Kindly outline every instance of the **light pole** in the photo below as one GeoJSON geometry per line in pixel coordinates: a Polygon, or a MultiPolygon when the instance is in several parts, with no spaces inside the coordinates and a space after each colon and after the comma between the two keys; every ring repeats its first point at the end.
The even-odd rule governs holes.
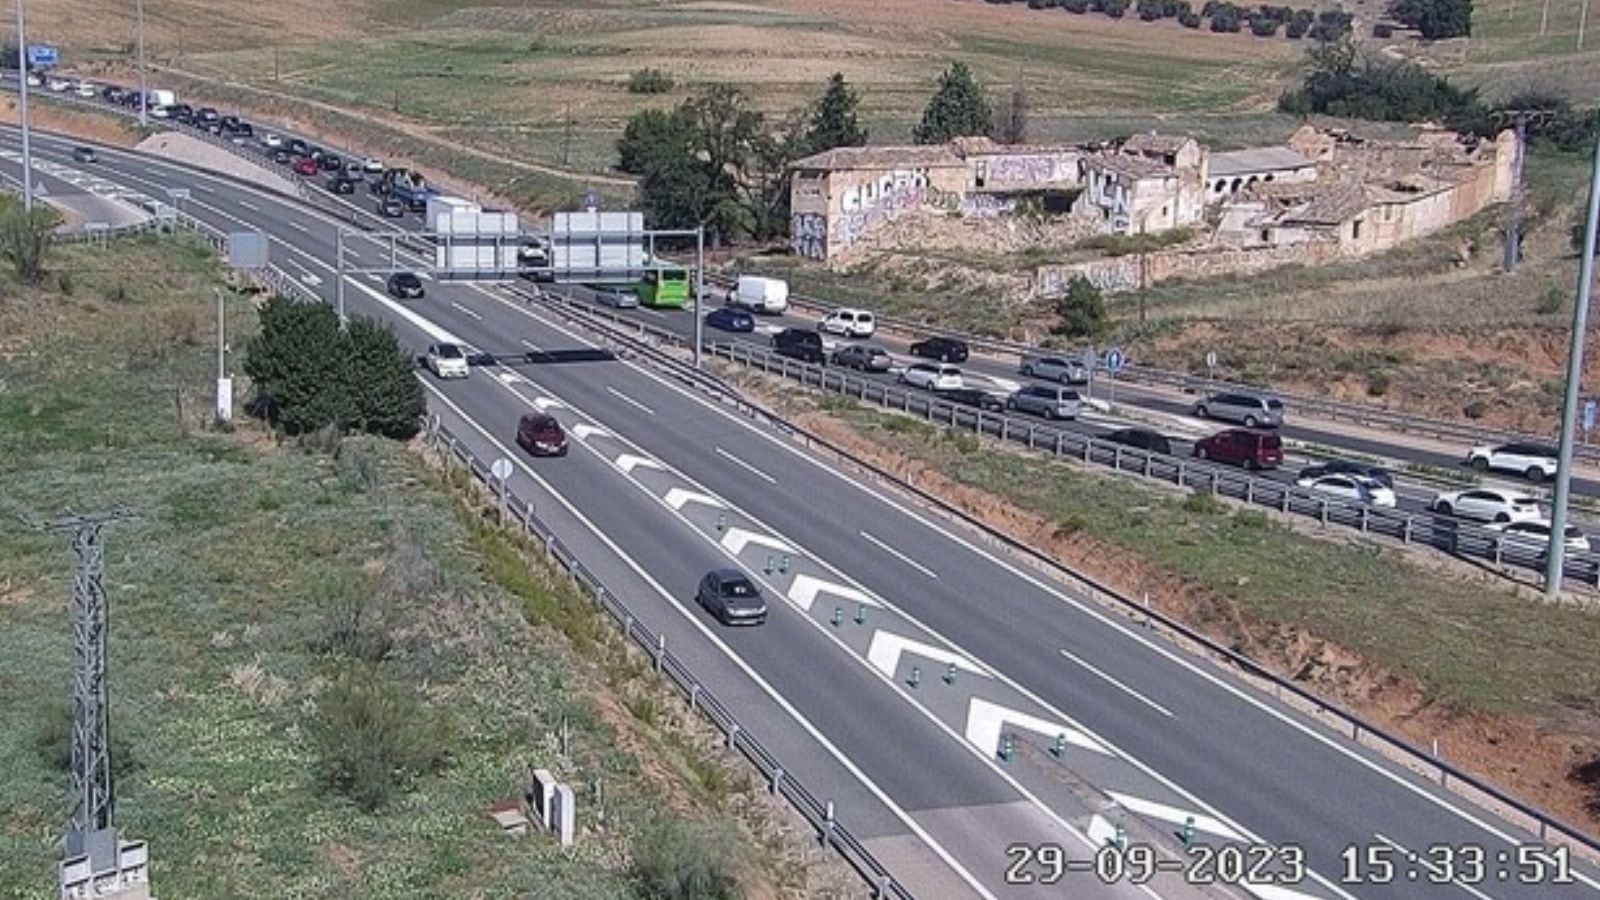
{"type": "Polygon", "coordinates": [[[32,185],[30,131],[28,108],[28,65],[24,21],[24,0],[16,0],[17,43],[19,78],[19,119],[21,134],[23,181],[23,196],[25,209],[31,211],[34,204],[34,198],[32,185]]]}
{"type": "Polygon", "coordinates": [[[1557,471],[1546,563],[1544,591],[1547,599],[1556,599],[1562,583],[1568,503],[1569,499],[1575,423],[1581,386],[1582,363],[1593,275],[1597,222],[1600,217],[1600,135],[1597,134],[1580,270],[1578,292],[1573,317],[1562,417],[1557,471]]]}
{"type": "Polygon", "coordinates": [[[704,245],[704,230],[702,225],[696,229],[697,244],[694,310],[694,349],[693,354],[694,368],[698,370],[702,367],[702,357],[704,338],[704,322],[702,314],[702,301],[705,289],[704,268],[705,264],[704,245]]]}
{"type": "Polygon", "coordinates": [[[146,77],[144,37],[144,27],[143,4],[142,0],[136,0],[137,36],[140,93],[139,122],[141,127],[148,127],[148,94],[146,77]]]}

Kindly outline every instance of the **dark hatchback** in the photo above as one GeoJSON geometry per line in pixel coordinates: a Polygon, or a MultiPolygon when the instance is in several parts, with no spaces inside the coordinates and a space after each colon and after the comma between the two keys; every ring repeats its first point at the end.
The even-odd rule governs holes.
{"type": "Polygon", "coordinates": [[[714,310],[704,317],[705,325],[720,330],[737,333],[749,333],[755,330],[755,320],[751,313],[742,309],[731,307],[722,307],[714,310]]]}
{"type": "Polygon", "coordinates": [[[969,357],[969,346],[964,342],[956,339],[944,337],[934,337],[911,344],[909,348],[911,355],[933,359],[948,363],[958,363],[966,361],[969,357]]]}
{"type": "Polygon", "coordinates": [[[1005,397],[977,389],[967,388],[956,389],[936,390],[934,393],[937,398],[944,401],[990,411],[1003,411],[1005,407],[1005,397]]]}
{"type": "Polygon", "coordinates": [[[1168,455],[1172,453],[1171,443],[1167,437],[1151,429],[1139,428],[1126,428],[1103,435],[1102,440],[1142,450],[1151,453],[1168,455]]]}
{"type": "Polygon", "coordinates": [[[787,328],[772,336],[770,343],[777,353],[806,362],[821,364],[825,363],[824,345],[820,334],[811,330],[795,328],[787,328]]]}
{"type": "Polygon", "coordinates": [[[408,272],[397,272],[390,276],[387,283],[387,290],[393,296],[403,299],[423,297],[425,292],[422,282],[416,274],[408,272]]]}
{"type": "Polygon", "coordinates": [[[708,573],[702,578],[695,601],[725,625],[744,624],[759,625],[765,622],[768,614],[767,605],[754,583],[743,573],[733,569],[719,569],[708,573]]]}

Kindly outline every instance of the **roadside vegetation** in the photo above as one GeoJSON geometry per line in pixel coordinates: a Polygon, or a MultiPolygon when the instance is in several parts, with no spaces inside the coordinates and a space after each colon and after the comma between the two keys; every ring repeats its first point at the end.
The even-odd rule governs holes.
{"type": "Polygon", "coordinates": [[[916,483],[995,526],[1136,598],[1147,592],[1153,605],[1333,700],[1404,733],[1419,746],[1439,738],[1446,756],[1575,821],[1596,822],[1586,805],[1597,800],[1580,778],[1600,753],[1592,731],[1600,722],[1600,672],[1589,662],[1600,639],[1600,616],[1588,608],[1544,604],[1490,575],[1396,546],[1314,528],[1203,495],[1142,485],[1001,447],[973,436],[831,397],[786,393],[780,403],[806,422],[893,471],[914,472],[916,483]]]}
{"type": "MultiPolygon", "coordinates": [[[[99,248],[56,247],[38,286],[0,273],[0,573],[0,809],[0,896],[52,898],[66,810],[65,726],[71,659],[66,606],[72,560],[65,539],[21,524],[123,504],[138,515],[105,531],[113,737],[121,829],[152,846],[154,888],[163,896],[492,896],[524,892],[619,900],[673,896],[681,883],[717,885],[717,896],[841,896],[833,861],[786,835],[789,826],[738,766],[563,578],[495,527],[470,484],[395,440],[323,430],[278,439],[247,418],[228,431],[210,427],[213,288],[225,278],[203,246],[151,237],[99,248]],[[576,788],[581,832],[575,852],[564,853],[546,836],[506,837],[486,814],[491,803],[520,794],[530,765],[546,766],[576,788]],[[715,854],[699,842],[717,834],[715,854]]],[[[228,329],[239,348],[256,332],[257,314],[248,295],[229,298],[228,329]]]]}

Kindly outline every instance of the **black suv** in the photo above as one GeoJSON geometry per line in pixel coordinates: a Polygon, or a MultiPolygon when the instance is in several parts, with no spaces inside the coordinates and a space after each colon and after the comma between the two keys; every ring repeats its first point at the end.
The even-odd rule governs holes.
{"type": "Polygon", "coordinates": [[[1169,439],[1163,435],[1150,429],[1136,427],[1123,429],[1103,435],[1104,440],[1157,454],[1171,455],[1172,451],[1169,439]]]}
{"type": "Polygon", "coordinates": [[[947,363],[958,363],[966,361],[969,356],[969,346],[964,342],[956,339],[943,337],[933,337],[928,339],[911,344],[909,350],[915,356],[934,359],[947,363]]]}
{"type": "Polygon", "coordinates": [[[796,328],[786,328],[771,337],[770,343],[777,353],[811,363],[825,364],[825,355],[821,335],[811,330],[796,328]]]}
{"type": "Polygon", "coordinates": [[[357,182],[342,173],[335,173],[326,179],[326,186],[329,191],[338,194],[354,194],[357,182]]]}

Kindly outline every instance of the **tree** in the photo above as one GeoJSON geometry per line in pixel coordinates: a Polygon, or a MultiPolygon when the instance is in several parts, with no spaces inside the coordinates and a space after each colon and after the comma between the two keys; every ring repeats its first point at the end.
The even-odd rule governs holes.
{"type": "Polygon", "coordinates": [[[6,258],[12,262],[18,279],[36,285],[44,275],[46,258],[51,241],[51,233],[57,222],[56,212],[42,203],[36,204],[32,210],[27,210],[20,201],[12,200],[0,215],[0,244],[6,258]]]}
{"type": "Polygon", "coordinates": [[[938,87],[928,104],[919,123],[914,130],[914,140],[920,144],[943,144],[957,136],[989,135],[993,127],[992,110],[965,63],[955,62],[941,75],[938,87]]]}
{"type": "Polygon", "coordinates": [[[255,386],[255,409],[268,421],[292,434],[311,433],[329,424],[346,422],[344,402],[344,353],[337,314],[326,304],[301,303],[276,295],[260,308],[260,332],[247,342],[244,370],[255,386]]]}
{"type": "Polygon", "coordinates": [[[858,95],[846,82],[842,73],[835,72],[830,78],[825,92],[812,107],[808,126],[805,131],[803,144],[806,155],[823,152],[837,147],[864,146],[869,135],[860,125],[857,117],[858,95]]]}
{"type": "Polygon", "coordinates": [[[1094,338],[1104,334],[1108,326],[1108,322],[1101,291],[1083,275],[1076,275],[1069,283],[1067,291],[1057,302],[1056,307],[1060,321],[1054,329],[1056,333],[1069,337],[1080,338],[1094,338]]]}
{"type": "Polygon", "coordinates": [[[994,139],[1003,144],[1022,144],[1026,139],[1028,120],[1028,102],[1025,89],[1019,78],[1011,87],[994,126],[994,139]]]}
{"type": "Polygon", "coordinates": [[[1470,0],[1396,0],[1389,7],[1390,14],[1407,25],[1417,28],[1425,39],[1432,40],[1470,36],[1472,4],[1470,0]]]}
{"type": "Polygon", "coordinates": [[[401,347],[395,333],[388,324],[368,317],[356,317],[350,321],[345,333],[345,380],[350,399],[349,428],[398,440],[407,440],[416,434],[426,410],[425,392],[416,377],[414,361],[401,347]]]}
{"type": "Polygon", "coordinates": [[[645,110],[630,118],[617,144],[620,170],[631,174],[645,175],[662,160],[692,154],[693,144],[692,124],[680,107],[670,110],[645,110]]]}

